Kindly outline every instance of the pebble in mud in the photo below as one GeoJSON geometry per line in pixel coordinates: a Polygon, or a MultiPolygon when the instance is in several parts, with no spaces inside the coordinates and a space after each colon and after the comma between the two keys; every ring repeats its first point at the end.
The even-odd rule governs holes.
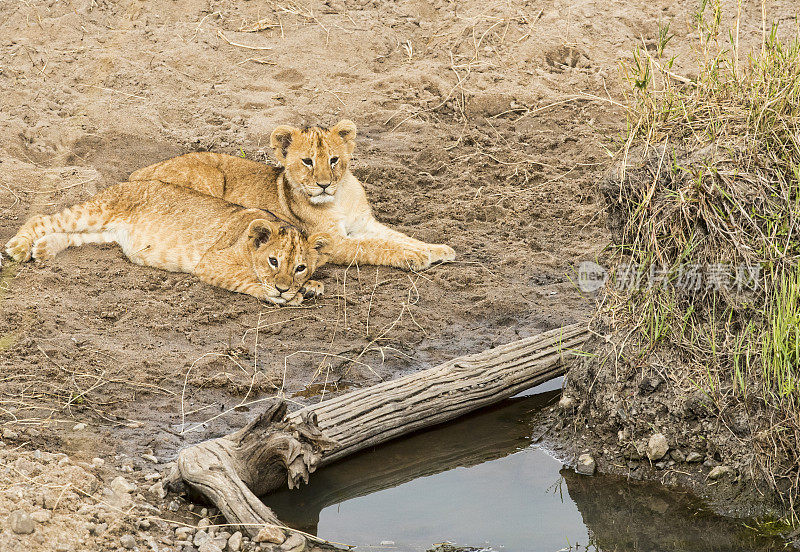
{"type": "Polygon", "coordinates": [[[207,541],[198,548],[198,552],[222,552],[222,549],[216,544],[210,541],[207,541]]]}
{"type": "Polygon", "coordinates": [[[652,461],[657,461],[662,459],[667,454],[669,447],[666,437],[660,433],[656,433],[650,437],[647,447],[647,457],[652,461]]]}
{"type": "Polygon", "coordinates": [[[242,545],[242,533],[238,531],[229,537],[227,544],[227,548],[228,552],[240,552],[242,545]]]}
{"type": "Polygon", "coordinates": [[[708,479],[712,480],[716,480],[720,479],[731,472],[733,470],[728,466],[720,465],[715,467],[710,471],[708,475],[708,479]]]}
{"type": "Polygon", "coordinates": [[[110,488],[115,492],[119,494],[127,494],[131,493],[135,491],[137,487],[134,483],[130,482],[122,476],[117,476],[110,484],[110,488]]]}
{"type": "Polygon", "coordinates": [[[686,457],[683,452],[679,449],[675,449],[671,451],[669,455],[672,460],[676,462],[682,462],[686,461],[686,457]]]}
{"type": "Polygon", "coordinates": [[[17,534],[32,534],[36,528],[36,523],[32,517],[29,514],[22,510],[15,510],[8,516],[8,524],[12,531],[17,534]]]}
{"type": "Polygon", "coordinates": [[[276,527],[263,527],[258,533],[254,540],[255,542],[262,543],[272,543],[279,544],[283,543],[286,539],[283,531],[276,527]]]}
{"type": "Polygon", "coordinates": [[[558,406],[561,410],[563,410],[567,412],[571,412],[575,409],[576,405],[576,400],[572,397],[568,395],[563,395],[559,401],[558,406]]]}
{"type": "Polygon", "coordinates": [[[289,552],[298,552],[304,550],[306,545],[306,541],[304,537],[296,533],[294,533],[287,538],[280,547],[280,549],[289,552]]]}
{"type": "Polygon", "coordinates": [[[211,539],[207,532],[201,529],[196,532],[194,536],[193,541],[194,546],[199,546],[211,539]]]}
{"type": "Polygon", "coordinates": [[[136,547],[136,543],[135,538],[131,535],[125,535],[120,538],[120,544],[123,548],[128,549],[133,549],[136,547]]]}
{"type": "Polygon", "coordinates": [[[593,457],[589,454],[583,454],[579,456],[576,467],[576,472],[580,474],[587,475],[594,475],[596,468],[596,463],[593,457]]]}
{"type": "Polygon", "coordinates": [[[691,451],[693,452],[688,453],[686,457],[686,462],[689,463],[699,462],[703,460],[703,455],[695,451],[691,451]]]}

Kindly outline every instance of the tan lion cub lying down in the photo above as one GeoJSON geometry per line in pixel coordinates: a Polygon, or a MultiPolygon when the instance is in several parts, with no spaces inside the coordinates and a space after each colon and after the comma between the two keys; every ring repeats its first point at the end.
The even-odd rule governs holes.
{"type": "Polygon", "coordinates": [[[118,243],[131,262],[177,272],[191,273],[207,283],[233,291],[252,295],[279,305],[297,305],[306,297],[320,295],[324,285],[309,279],[317,266],[323,264],[327,257],[325,249],[331,239],[327,233],[316,233],[307,238],[297,229],[267,211],[245,208],[180,187],[158,182],[139,181],[122,183],[109,187],[85,203],[68,208],[55,215],[33,216],[6,245],[6,252],[17,261],[49,259],[68,247],[92,243],[118,243]]]}
{"type": "Polygon", "coordinates": [[[330,262],[343,265],[358,264],[382,265],[420,271],[436,263],[453,261],[457,255],[449,245],[425,243],[381,224],[373,215],[364,188],[349,169],[352,154],[355,148],[356,126],[352,121],[342,120],[331,128],[311,127],[303,129],[287,126],[276,127],[271,136],[271,146],[282,167],[276,167],[236,157],[208,152],[186,154],[137,170],[130,176],[130,180],[157,180],[182,186],[247,207],[266,209],[309,233],[324,232],[331,234],[332,240],[329,249],[330,262]]]}

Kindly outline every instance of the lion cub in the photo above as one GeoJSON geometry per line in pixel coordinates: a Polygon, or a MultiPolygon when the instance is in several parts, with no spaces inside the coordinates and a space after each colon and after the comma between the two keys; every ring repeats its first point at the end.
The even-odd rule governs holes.
{"type": "Polygon", "coordinates": [[[208,152],[190,153],[140,169],[131,174],[130,180],[157,180],[183,186],[248,207],[267,209],[309,233],[326,232],[333,236],[329,250],[330,262],[341,265],[362,264],[384,265],[410,270],[422,270],[436,263],[454,261],[456,252],[449,245],[425,243],[384,225],[374,217],[363,186],[349,169],[355,145],[356,127],[352,121],[342,120],[331,128],[313,127],[302,129],[282,125],[273,131],[270,142],[281,168],[236,157],[208,152]]]}
{"type": "Polygon", "coordinates": [[[49,259],[68,247],[92,243],[118,243],[127,257],[134,263],[177,272],[191,273],[206,282],[232,291],[249,294],[278,305],[297,305],[306,297],[323,294],[323,285],[309,279],[317,266],[324,263],[330,236],[324,233],[314,234],[307,238],[295,227],[262,210],[245,208],[171,184],[138,181],[122,183],[109,187],[85,203],[68,208],[54,215],[36,216],[27,221],[6,246],[7,253],[17,261],[49,259]]]}

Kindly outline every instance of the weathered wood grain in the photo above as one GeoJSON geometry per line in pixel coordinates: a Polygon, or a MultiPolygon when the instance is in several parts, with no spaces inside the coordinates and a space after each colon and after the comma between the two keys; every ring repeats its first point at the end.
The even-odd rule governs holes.
{"type": "MultiPolygon", "coordinates": [[[[433,368],[351,392],[288,414],[284,401],[277,401],[267,411],[236,433],[184,449],[179,455],[177,466],[167,481],[182,480],[216,505],[227,519],[254,538],[263,526],[283,527],[270,509],[256,497],[287,484],[291,489],[305,482],[315,469],[361,450],[427,427],[443,423],[513,395],[563,374],[566,369],[565,360],[577,353],[590,334],[585,325],[575,324],[474,354],[456,358],[433,368]]],[[[287,539],[288,529],[274,544],[284,550],[302,550],[306,542],[296,534],[287,539]]]]}

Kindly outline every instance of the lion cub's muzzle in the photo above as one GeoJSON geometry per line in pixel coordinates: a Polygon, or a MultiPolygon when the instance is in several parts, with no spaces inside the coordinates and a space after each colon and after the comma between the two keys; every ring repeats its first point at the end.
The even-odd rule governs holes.
{"type": "Polygon", "coordinates": [[[319,183],[319,181],[309,195],[311,203],[325,203],[333,200],[336,187],[329,182],[325,183],[319,183]]]}

